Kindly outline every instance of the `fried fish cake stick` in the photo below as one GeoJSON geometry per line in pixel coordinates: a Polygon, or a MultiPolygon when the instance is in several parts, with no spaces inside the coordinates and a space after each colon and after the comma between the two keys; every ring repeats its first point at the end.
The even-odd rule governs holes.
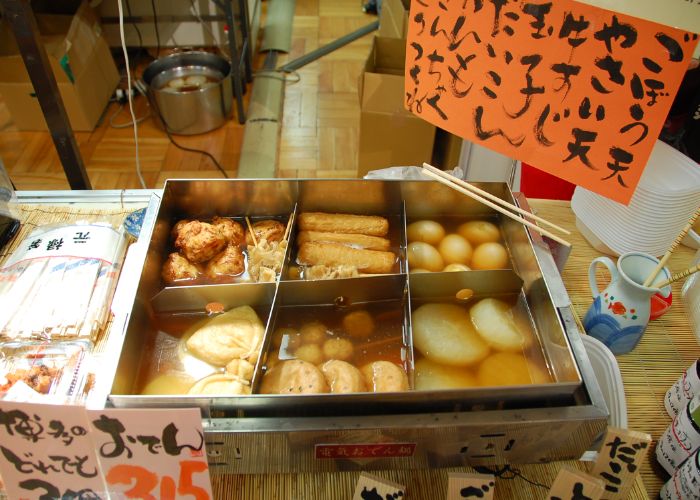
{"type": "Polygon", "coordinates": [[[332,214],[317,212],[304,212],[299,215],[299,227],[301,230],[352,234],[362,234],[374,236],[386,236],[388,232],[389,228],[388,220],[383,217],[377,216],[354,215],[348,214],[332,214]]]}
{"type": "Polygon", "coordinates": [[[375,236],[371,236],[360,234],[352,234],[314,231],[301,231],[297,237],[297,244],[301,245],[309,241],[329,243],[338,243],[350,246],[356,248],[362,248],[372,250],[378,250],[385,251],[389,249],[391,243],[388,239],[375,236]]]}
{"type": "Polygon", "coordinates": [[[318,265],[337,266],[344,265],[355,266],[361,273],[380,274],[391,273],[396,259],[395,254],[391,252],[351,248],[345,245],[334,243],[307,242],[300,247],[297,259],[298,263],[304,265],[318,265]]]}

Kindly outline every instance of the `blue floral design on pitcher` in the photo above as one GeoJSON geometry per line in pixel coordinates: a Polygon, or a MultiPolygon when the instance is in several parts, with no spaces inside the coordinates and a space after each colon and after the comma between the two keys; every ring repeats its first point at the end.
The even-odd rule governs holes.
{"type": "Polygon", "coordinates": [[[619,321],[602,310],[602,300],[600,295],[598,295],[584,317],[583,324],[585,329],[588,334],[604,343],[614,354],[623,354],[629,352],[636,347],[640,340],[644,331],[644,325],[634,325],[621,328],[619,321]]]}

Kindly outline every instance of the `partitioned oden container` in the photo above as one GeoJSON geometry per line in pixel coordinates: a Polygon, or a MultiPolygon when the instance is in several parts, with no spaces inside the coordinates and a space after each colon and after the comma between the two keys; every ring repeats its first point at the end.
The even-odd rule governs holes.
{"type": "MultiPolygon", "coordinates": [[[[120,407],[200,406],[212,465],[222,471],[244,473],[341,470],[362,467],[385,468],[409,468],[471,464],[517,463],[579,458],[606,428],[608,412],[571,314],[566,293],[547,245],[520,225],[437,183],[426,181],[306,180],[168,180],[153,224],[142,231],[152,231],[139,282],[133,286],[134,304],[124,325],[124,342],[110,395],[104,394],[108,404],[120,407]],[[550,382],[524,385],[384,393],[290,395],[256,394],[273,351],[273,333],[296,309],[301,313],[315,307],[340,314],[355,307],[398,309],[405,348],[404,359],[411,388],[415,386],[412,311],[427,302],[454,302],[457,291],[467,288],[474,291],[474,300],[488,296],[508,296],[522,311],[536,338],[531,351],[548,373],[550,382]],[[205,285],[163,288],[159,272],[169,250],[169,232],[176,221],[186,218],[209,219],[214,216],[286,219],[305,211],[382,215],[390,221],[390,238],[397,257],[395,272],[386,275],[323,281],[300,281],[295,279],[295,225],[279,282],[266,284],[205,285]],[[244,304],[253,306],[266,327],[263,348],[253,381],[253,396],[138,396],[140,370],[154,360],[144,346],[159,334],[158,313],[201,314],[206,303],[216,300],[228,308],[244,304]],[[406,259],[406,222],[429,217],[489,219],[498,223],[511,259],[512,270],[409,274],[406,259]],[[333,455],[333,445],[351,445],[365,451],[380,443],[385,451],[383,458],[350,459],[333,455]]],[[[514,197],[505,184],[496,183],[479,186],[512,203],[514,197]]]]}

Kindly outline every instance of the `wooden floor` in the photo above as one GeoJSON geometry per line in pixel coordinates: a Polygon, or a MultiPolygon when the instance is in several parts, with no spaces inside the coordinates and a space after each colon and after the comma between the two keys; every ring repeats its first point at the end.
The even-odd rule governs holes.
{"type": "MultiPolygon", "coordinates": [[[[300,69],[298,83],[287,83],[279,148],[278,177],[356,177],[359,120],[358,79],[369,51],[373,34],[370,34],[300,69]]],[[[48,132],[18,132],[0,98],[0,157],[18,190],[43,190],[70,189],[48,132]]],[[[93,189],[140,188],[135,171],[133,132],[131,128],[118,129],[110,127],[109,118],[119,109],[114,102],[107,108],[100,124],[92,133],[78,132],[76,136],[93,189]]],[[[294,59],[377,19],[362,12],[360,0],[296,0],[292,48],[289,54],[280,58],[280,63],[294,59]]],[[[144,178],[148,188],[161,187],[167,178],[191,178],[222,177],[210,160],[198,154],[185,152],[173,146],[151,118],[139,125],[140,158],[144,178]]],[[[244,129],[234,118],[224,126],[207,134],[176,138],[182,145],[206,150],[217,158],[230,177],[236,177],[244,129]]],[[[147,112],[147,105],[143,96],[136,100],[138,117],[147,112]]],[[[113,120],[118,124],[127,122],[131,119],[126,108],[113,120]]],[[[256,65],[262,64],[262,56],[256,56],[256,65]]]]}

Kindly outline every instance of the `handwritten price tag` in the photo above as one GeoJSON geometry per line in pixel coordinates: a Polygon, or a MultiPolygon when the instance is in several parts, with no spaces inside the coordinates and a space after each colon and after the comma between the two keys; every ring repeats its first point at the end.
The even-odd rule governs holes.
{"type": "Polygon", "coordinates": [[[151,500],[185,498],[199,500],[211,500],[212,494],[200,413],[196,408],[180,409],[119,409],[89,410],[88,414],[92,430],[92,437],[110,495],[151,500]]]}
{"type": "Polygon", "coordinates": [[[84,408],[75,406],[64,406],[6,401],[0,401],[0,473],[4,480],[7,493],[10,498],[107,498],[98,463],[89,435],[90,426],[84,408]]]}

